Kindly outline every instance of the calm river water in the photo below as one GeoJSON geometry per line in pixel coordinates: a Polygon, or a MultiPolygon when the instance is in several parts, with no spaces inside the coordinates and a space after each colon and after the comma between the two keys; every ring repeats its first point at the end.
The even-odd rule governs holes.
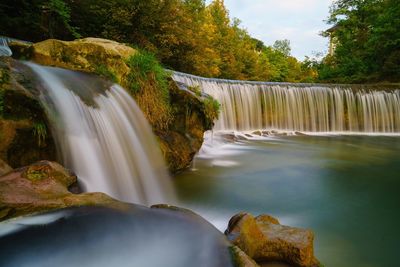
{"type": "Polygon", "coordinates": [[[315,244],[316,256],[326,267],[396,267],[400,264],[398,260],[400,232],[400,137],[366,136],[294,136],[266,138],[259,140],[222,141],[214,135],[213,141],[208,140],[208,145],[203,146],[204,151],[196,158],[194,168],[176,176],[175,183],[182,205],[195,210],[215,224],[219,229],[224,230],[230,217],[239,211],[247,211],[256,215],[264,213],[270,214],[278,218],[282,224],[313,229],[316,236],[315,244]]]}

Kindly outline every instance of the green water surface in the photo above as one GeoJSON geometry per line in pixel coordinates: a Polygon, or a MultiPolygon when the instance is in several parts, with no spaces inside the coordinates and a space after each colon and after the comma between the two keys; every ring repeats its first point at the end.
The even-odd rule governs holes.
{"type": "Polygon", "coordinates": [[[292,136],[253,141],[243,141],[216,146],[214,155],[196,158],[194,170],[189,170],[176,176],[175,182],[179,197],[183,205],[198,211],[222,230],[226,227],[227,222],[232,215],[240,211],[248,211],[255,215],[266,213],[277,217],[284,224],[312,229],[316,234],[315,247],[316,255],[326,267],[400,267],[399,257],[400,251],[400,137],[356,136],[292,136]]]}

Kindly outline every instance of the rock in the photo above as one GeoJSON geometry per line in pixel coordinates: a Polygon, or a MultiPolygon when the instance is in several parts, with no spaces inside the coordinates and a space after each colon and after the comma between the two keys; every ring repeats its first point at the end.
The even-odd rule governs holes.
{"type": "Polygon", "coordinates": [[[135,205],[130,205],[130,209],[124,211],[101,207],[76,207],[34,216],[18,218],[0,223],[1,232],[0,239],[0,266],[16,266],[20,267],[35,266],[55,266],[59,267],[74,266],[86,267],[101,266],[130,266],[201,267],[229,267],[234,266],[230,254],[230,245],[223,234],[211,226],[204,220],[166,209],[152,209],[135,205]]]}
{"type": "Polygon", "coordinates": [[[107,68],[107,70],[115,75],[118,81],[122,81],[128,74],[130,70],[125,61],[137,51],[128,46],[110,40],[98,38],[85,38],[73,41],[63,41],[54,39],[50,39],[37,43],[33,44],[29,47],[25,44],[11,42],[9,45],[15,56],[19,57],[28,58],[39,64],[60,67],[74,70],[90,72],[97,72],[101,69],[107,68]]]}
{"type": "Polygon", "coordinates": [[[13,170],[12,169],[7,163],[6,163],[2,160],[0,158],[0,176],[1,176],[13,170]]]}
{"type": "Polygon", "coordinates": [[[231,249],[231,253],[236,267],[259,267],[259,265],[245,253],[238,247],[236,246],[232,246],[231,249]]]}
{"type": "Polygon", "coordinates": [[[237,246],[245,252],[250,257],[260,264],[264,264],[270,262],[285,262],[294,266],[307,267],[315,267],[319,265],[313,254],[313,243],[314,235],[312,231],[303,229],[280,225],[278,220],[268,215],[262,215],[255,218],[250,214],[246,213],[241,213],[234,216],[230,221],[227,229],[225,233],[232,244],[237,246]]]}
{"type": "Polygon", "coordinates": [[[48,161],[41,161],[29,166],[16,169],[0,178],[0,221],[10,218],[35,213],[71,207],[92,205],[112,207],[122,209],[126,208],[126,204],[115,200],[102,193],[73,194],[67,189],[72,185],[77,182],[77,178],[57,163],[48,161]]]}
{"type": "Polygon", "coordinates": [[[44,110],[35,96],[39,95],[34,77],[25,66],[10,58],[2,57],[0,60],[0,136],[1,140],[0,145],[0,159],[12,167],[15,168],[30,164],[42,159],[54,160],[56,156],[54,143],[44,110]]]}
{"type": "Polygon", "coordinates": [[[15,40],[12,41],[8,43],[9,47],[14,47],[10,50],[12,50],[13,57],[21,59],[27,59],[31,57],[32,55],[32,44],[15,40]]]}

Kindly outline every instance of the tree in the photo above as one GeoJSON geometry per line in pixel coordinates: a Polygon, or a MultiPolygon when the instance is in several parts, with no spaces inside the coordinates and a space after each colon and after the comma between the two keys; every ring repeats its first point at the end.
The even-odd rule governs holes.
{"type": "Polygon", "coordinates": [[[286,39],[282,40],[276,40],[273,45],[273,48],[278,51],[282,53],[282,54],[286,56],[290,56],[291,52],[290,41],[286,39]]]}
{"type": "Polygon", "coordinates": [[[399,81],[400,49],[400,35],[398,30],[400,27],[400,6],[396,0],[336,0],[331,8],[328,23],[336,25],[336,30],[332,33],[337,40],[337,46],[333,56],[328,56],[324,59],[320,74],[320,79],[325,81],[342,82],[373,82],[385,80],[394,81],[399,81]]]}

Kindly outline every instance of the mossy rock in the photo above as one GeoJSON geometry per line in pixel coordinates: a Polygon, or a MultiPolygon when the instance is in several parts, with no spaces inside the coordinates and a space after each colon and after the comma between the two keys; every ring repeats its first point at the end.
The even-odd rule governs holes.
{"type": "Polygon", "coordinates": [[[102,206],[123,209],[129,209],[129,205],[125,203],[117,201],[102,193],[96,193],[74,194],[67,189],[77,182],[77,177],[57,163],[48,161],[41,161],[28,166],[16,169],[1,177],[0,178],[0,221],[10,218],[44,212],[71,207],[88,206],[102,206]]]}
{"type": "Polygon", "coordinates": [[[125,61],[132,55],[136,53],[136,50],[128,46],[110,40],[98,38],[85,38],[73,41],[63,41],[54,39],[50,39],[27,46],[23,46],[19,43],[10,43],[10,47],[16,58],[30,59],[39,64],[50,66],[54,66],[74,70],[104,74],[108,75],[112,73],[116,81],[122,81],[128,75],[130,70],[125,61]]]}

